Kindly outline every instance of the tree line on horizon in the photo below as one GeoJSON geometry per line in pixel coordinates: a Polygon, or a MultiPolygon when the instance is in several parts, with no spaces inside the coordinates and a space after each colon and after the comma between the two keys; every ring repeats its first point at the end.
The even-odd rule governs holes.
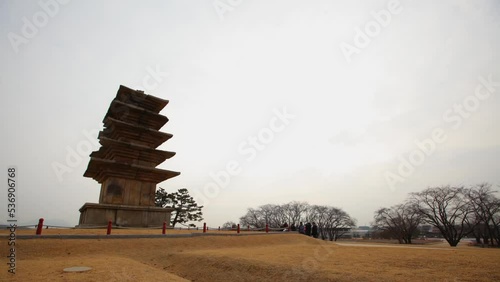
{"type": "MultiPolygon", "coordinates": [[[[500,247],[500,199],[496,196],[491,184],[487,183],[482,183],[470,187],[458,186],[446,186],[430,187],[420,192],[410,193],[408,197],[403,203],[389,207],[383,207],[375,211],[372,226],[373,231],[371,237],[377,237],[397,239],[401,244],[409,244],[420,235],[423,225],[429,225],[437,229],[443,238],[452,246],[457,246],[461,239],[467,236],[473,236],[479,244],[500,247]]],[[[318,227],[319,237],[324,240],[336,240],[356,226],[356,220],[341,208],[325,205],[311,205],[306,202],[293,201],[285,204],[267,204],[254,208],[248,208],[246,214],[239,218],[240,225],[262,230],[267,225],[272,228],[294,225],[298,227],[300,223],[315,222],[318,227]]],[[[155,204],[159,207],[170,208],[174,209],[170,223],[174,228],[177,223],[184,225],[190,222],[203,220],[202,213],[203,206],[198,206],[185,187],[170,194],[160,187],[156,192],[155,204]]],[[[222,228],[232,228],[236,224],[232,222],[226,222],[222,228]]],[[[191,223],[187,226],[196,226],[191,223]]]]}
{"type": "Polygon", "coordinates": [[[482,183],[470,187],[445,185],[447,186],[430,187],[420,192],[410,193],[407,199],[402,203],[388,208],[384,207],[375,211],[373,226],[376,231],[384,232],[390,237],[396,239],[401,243],[412,244],[412,239],[418,236],[420,226],[424,224],[430,225],[437,229],[445,240],[453,247],[457,246],[462,238],[471,235],[475,238],[477,243],[481,243],[485,245],[500,247],[500,200],[492,189],[492,185],[488,183],[482,183]]]}
{"type": "MultiPolygon", "coordinates": [[[[318,227],[319,237],[324,240],[335,241],[351,229],[356,226],[356,220],[346,212],[340,208],[324,205],[311,205],[306,202],[293,201],[285,204],[268,204],[262,205],[257,208],[248,208],[247,213],[239,218],[240,225],[260,229],[264,228],[267,224],[270,228],[274,228],[293,225],[298,227],[300,223],[316,223],[318,227]]],[[[223,227],[228,227],[234,223],[230,222],[223,227]]]]}

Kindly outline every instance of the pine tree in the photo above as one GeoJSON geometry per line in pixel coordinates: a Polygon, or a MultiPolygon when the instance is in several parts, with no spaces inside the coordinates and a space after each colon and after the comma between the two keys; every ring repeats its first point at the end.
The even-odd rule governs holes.
{"type": "MultiPolygon", "coordinates": [[[[155,204],[157,207],[170,208],[174,208],[173,214],[171,218],[171,226],[174,227],[177,223],[184,224],[191,221],[199,221],[203,220],[202,214],[202,210],[203,206],[198,206],[194,199],[189,194],[188,190],[185,188],[178,189],[178,192],[168,193],[161,187],[156,191],[155,198],[155,204]]],[[[189,224],[189,226],[196,226],[193,224],[189,224]]]]}

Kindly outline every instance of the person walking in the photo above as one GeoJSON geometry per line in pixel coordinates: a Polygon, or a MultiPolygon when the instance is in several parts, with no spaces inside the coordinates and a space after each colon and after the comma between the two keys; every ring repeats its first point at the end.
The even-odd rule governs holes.
{"type": "Polygon", "coordinates": [[[311,236],[311,231],[312,227],[310,222],[307,222],[305,226],[305,235],[310,236],[311,236]]]}
{"type": "Polygon", "coordinates": [[[304,226],[302,222],[301,221],[298,228],[298,232],[301,234],[304,234],[305,232],[304,233],[305,229],[304,231],[304,226]]]}
{"type": "Polygon", "coordinates": [[[311,233],[314,238],[318,238],[318,227],[315,222],[313,222],[312,227],[311,233]]]}

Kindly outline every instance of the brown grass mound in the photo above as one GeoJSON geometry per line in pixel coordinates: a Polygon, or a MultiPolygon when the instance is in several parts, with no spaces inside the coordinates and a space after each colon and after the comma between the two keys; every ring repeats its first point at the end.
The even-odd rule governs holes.
{"type": "Polygon", "coordinates": [[[156,268],[125,257],[101,255],[86,255],[82,256],[45,258],[22,260],[14,279],[8,281],[28,281],[32,280],[39,281],[172,281],[176,282],[189,281],[178,276],[156,268]],[[89,271],[85,272],[64,272],[63,269],[75,266],[87,266],[93,268],[89,271]]]}
{"type": "MultiPolygon", "coordinates": [[[[500,249],[454,248],[447,247],[430,249],[416,247],[400,248],[390,248],[383,246],[341,246],[331,242],[325,242],[301,235],[280,234],[276,235],[235,236],[209,236],[186,238],[123,239],[68,239],[31,239],[18,241],[18,273],[13,281],[25,281],[29,278],[38,281],[175,281],[181,277],[194,281],[311,281],[477,281],[500,281],[500,271],[497,266],[500,256],[500,249]],[[82,265],[93,267],[92,271],[81,273],[62,273],[63,268],[82,265]]],[[[11,278],[4,263],[5,271],[0,272],[0,282],[11,278]]],[[[5,257],[8,251],[6,247],[0,249],[1,257],[5,257]]]]}

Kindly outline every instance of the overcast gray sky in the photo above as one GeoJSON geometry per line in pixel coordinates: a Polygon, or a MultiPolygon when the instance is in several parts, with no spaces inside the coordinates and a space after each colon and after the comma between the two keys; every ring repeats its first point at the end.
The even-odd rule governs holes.
{"type": "Polygon", "coordinates": [[[7,166],[14,165],[18,168],[18,214],[22,224],[31,224],[43,216],[46,224],[71,226],[78,224],[79,208],[86,202],[98,202],[100,186],[95,180],[83,177],[91,150],[97,150],[96,133],[102,129],[102,119],[120,84],[169,100],[170,104],[161,112],[171,120],[161,129],[175,136],[160,147],[178,154],[158,167],[182,172],[180,176],[158,184],[170,192],[186,187],[204,207],[205,222],[215,227],[227,221],[238,221],[248,208],[270,203],[280,204],[295,200],[341,207],[365,226],[371,222],[375,209],[400,203],[411,193],[435,185],[468,185],[486,181],[499,186],[500,132],[500,5],[498,1],[263,1],[238,0],[176,1],[17,1],[0,1],[0,39],[1,144],[2,192],[0,198],[0,223],[6,221],[7,166]]]}

